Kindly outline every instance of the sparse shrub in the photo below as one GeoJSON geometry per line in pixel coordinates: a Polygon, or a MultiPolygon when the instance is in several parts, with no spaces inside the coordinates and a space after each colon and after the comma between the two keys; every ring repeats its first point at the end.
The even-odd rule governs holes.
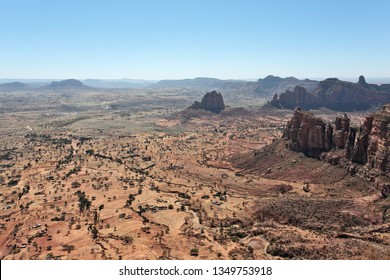
{"type": "Polygon", "coordinates": [[[65,251],[69,253],[75,249],[74,245],[72,245],[64,244],[66,245],[62,245],[62,250],[65,251]]]}
{"type": "Polygon", "coordinates": [[[193,256],[198,256],[199,254],[199,249],[197,248],[192,248],[190,252],[190,255],[193,256]]]}
{"type": "Polygon", "coordinates": [[[134,239],[130,236],[124,236],[123,239],[123,243],[126,245],[132,244],[133,240],[134,239]]]}
{"type": "Polygon", "coordinates": [[[91,229],[91,234],[93,239],[96,239],[98,236],[98,228],[97,230],[96,226],[92,226],[91,229]]]}

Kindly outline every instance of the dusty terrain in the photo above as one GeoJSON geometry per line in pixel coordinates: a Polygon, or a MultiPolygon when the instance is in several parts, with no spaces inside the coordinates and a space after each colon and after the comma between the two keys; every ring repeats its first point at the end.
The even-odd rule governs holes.
{"type": "MultiPolygon", "coordinates": [[[[292,115],[292,111],[280,111],[273,109],[241,109],[229,107],[218,115],[201,111],[181,111],[195,100],[188,92],[178,91],[162,92],[157,89],[150,92],[137,91],[62,93],[0,93],[0,116],[0,259],[291,259],[390,259],[390,199],[383,197],[370,183],[348,173],[343,169],[286,149],[282,137],[285,125],[292,115]]],[[[362,122],[362,113],[350,114],[352,122],[362,122]]],[[[334,112],[322,111],[322,116],[334,119],[334,112]]]]}

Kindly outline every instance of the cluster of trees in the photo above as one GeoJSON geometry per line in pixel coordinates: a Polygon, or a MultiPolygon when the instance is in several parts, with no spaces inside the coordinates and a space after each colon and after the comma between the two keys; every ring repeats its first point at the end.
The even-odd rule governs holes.
{"type": "Polygon", "coordinates": [[[129,194],[128,199],[126,202],[125,207],[130,207],[132,203],[135,199],[135,195],[133,194],[129,194]]]}
{"type": "Polygon", "coordinates": [[[89,210],[91,205],[91,201],[87,198],[85,192],[81,192],[79,189],[76,193],[77,197],[78,195],[79,202],[78,207],[79,205],[79,209],[81,212],[85,210],[89,210]]]}

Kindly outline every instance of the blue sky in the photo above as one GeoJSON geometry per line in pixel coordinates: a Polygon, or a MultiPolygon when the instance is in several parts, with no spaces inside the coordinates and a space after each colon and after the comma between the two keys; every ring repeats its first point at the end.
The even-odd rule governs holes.
{"type": "Polygon", "coordinates": [[[282,76],[311,77],[358,77],[361,73],[368,77],[390,77],[390,1],[339,1],[238,0],[234,1],[208,0],[186,1],[182,0],[92,1],[39,1],[0,0],[0,78],[96,78],[173,79],[201,77],[209,77],[239,79],[261,78],[269,74],[282,76]]]}

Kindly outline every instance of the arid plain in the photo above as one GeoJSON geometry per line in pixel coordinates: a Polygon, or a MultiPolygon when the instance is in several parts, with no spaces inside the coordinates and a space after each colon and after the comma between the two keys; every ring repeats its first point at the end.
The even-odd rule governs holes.
{"type": "MultiPolygon", "coordinates": [[[[286,124],[292,117],[294,111],[260,107],[265,100],[244,100],[242,104],[245,108],[235,107],[229,98],[225,99],[226,109],[217,114],[200,110],[186,109],[196,100],[200,100],[205,92],[186,91],[181,89],[140,89],[106,90],[85,89],[41,92],[0,92],[0,259],[301,259],[390,259],[390,202],[370,182],[341,168],[287,149],[284,136],[286,124]]],[[[348,113],[354,124],[361,126],[365,112],[348,113]]],[[[325,119],[332,120],[338,114],[327,109],[314,112],[325,119]]]]}

